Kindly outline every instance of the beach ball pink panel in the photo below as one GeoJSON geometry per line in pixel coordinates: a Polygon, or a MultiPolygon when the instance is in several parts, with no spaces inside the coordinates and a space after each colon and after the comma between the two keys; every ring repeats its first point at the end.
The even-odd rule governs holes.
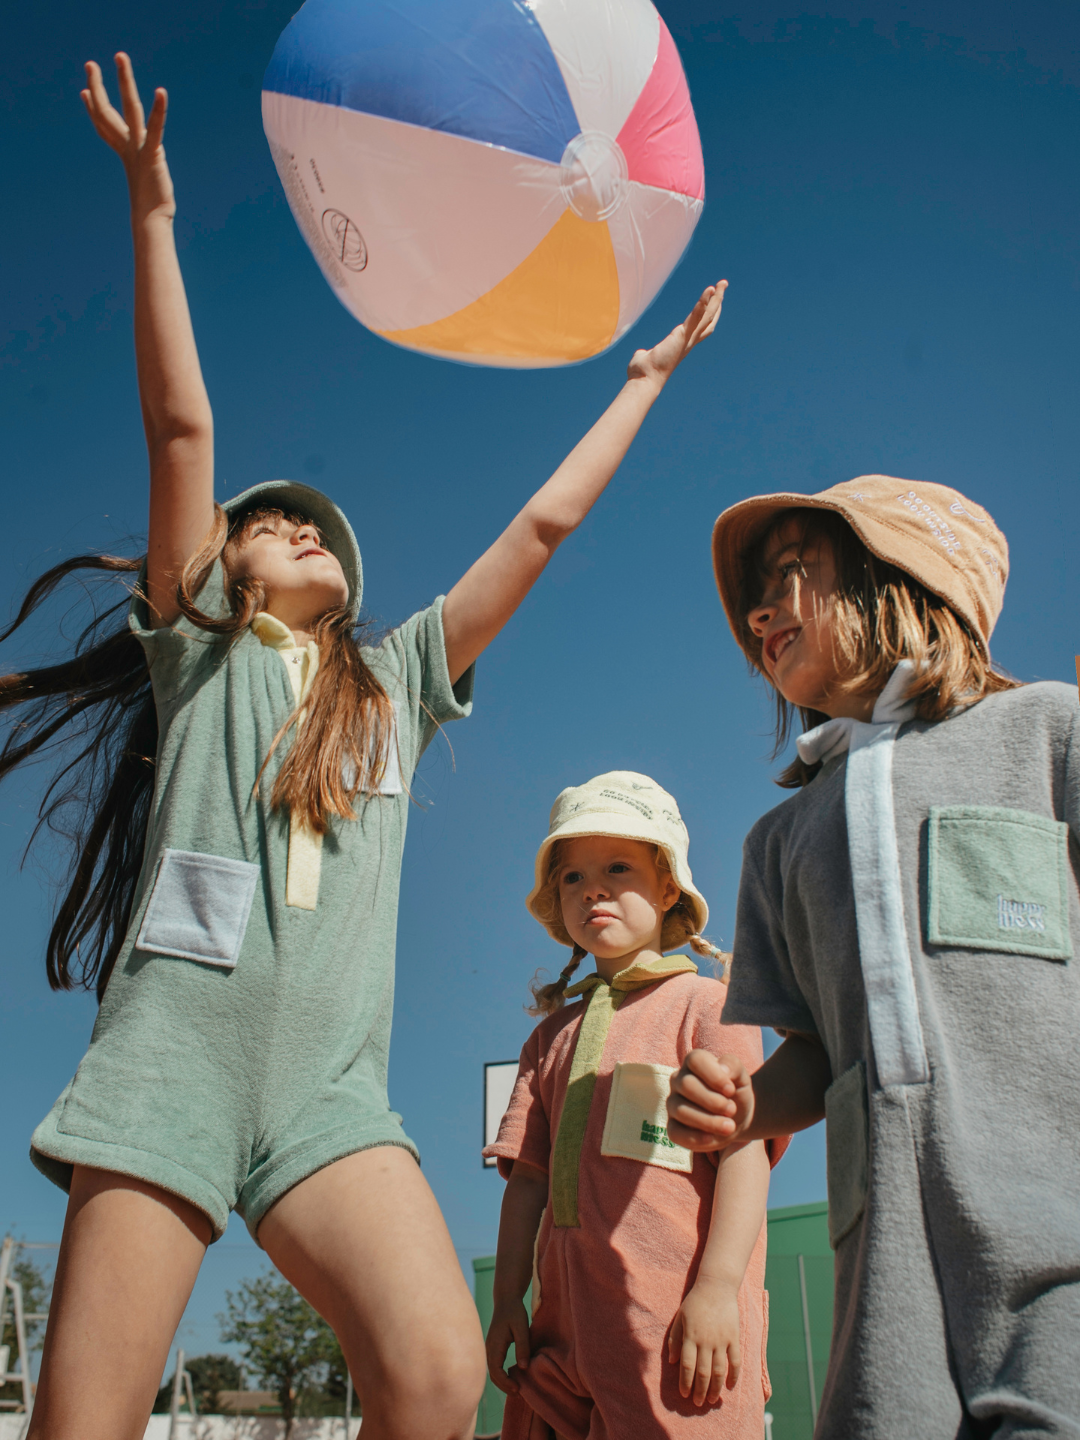
{"type": "Polygon", "coordinates": [[[699,134],[684,73],[675,43],[661,18],[656,58],[651,72],[627,120],[618,133],[617,141],[627,160],[629,179],[704,201],[704,166],[699,134]]]}

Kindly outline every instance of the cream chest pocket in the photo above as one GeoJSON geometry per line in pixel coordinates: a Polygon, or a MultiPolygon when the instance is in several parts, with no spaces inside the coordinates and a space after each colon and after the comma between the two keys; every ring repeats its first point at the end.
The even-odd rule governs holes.
{"type": "Polygon", "coordinates": [[[1072,956],[1068,906],[1068,825],[1038,814],[1006,808],[983,806],[955,806],[930,809],[928,855],[928,941],[935,945],[1030,955],[1064,961],[1072,956]]]}
{"type": "Polygon", "coordinates": [[[629,1062],[615,1064],[601,1145],[601,1155],[625,1158],[689,1174],[693,1166],[693,1153],[673,1143],[668,1137],[666,1104],[675,1067],[629,1062]]]}
{"type": "Polygon", "coordinates": [[[238,960],[261,868],[253,863],[201,853],[165,849],[136,943],[138,949],[202,962],[224,968],[234,968],[238,960]]]}

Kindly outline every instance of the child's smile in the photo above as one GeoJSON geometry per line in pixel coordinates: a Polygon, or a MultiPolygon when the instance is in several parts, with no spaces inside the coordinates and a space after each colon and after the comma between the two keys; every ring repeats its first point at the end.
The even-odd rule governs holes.
{"type": "Polygon", "coordinates": [[[847,714],[866,719],[872,707],[872,697],[847,695],[837,687],[841,669],[836,647],[834,598],[837,586],[836,563],[830,546],[824,541],[803,542],[802,526],[794,518],[781,526],[768,544],[764,559],[766,577],[762,599],[749,613],[748,624],[761,641],[761,669],[788,703],[833,716],[847,714]]]}

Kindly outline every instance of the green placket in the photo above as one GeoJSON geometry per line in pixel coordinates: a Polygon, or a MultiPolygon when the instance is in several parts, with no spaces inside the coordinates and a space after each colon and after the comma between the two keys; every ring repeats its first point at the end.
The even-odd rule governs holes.
{"type": "Polygon", "coordinates": [[[597,979],[581,1021],[552,1157],[552,1204],[554,1225],[558,1227],[577,1227],[579,1223],[577,1199],[580,1158],[597,1077],[605,1044],[615,1012],[628,993],[625,989],[613,991],[610,986],[597,979]]]}
{"type": "Polygon", "coordinates": [[[595,973],[565,991],[568,1000],[591,990],[577,1036],[564,1103],[552,1155],[551,1177],[553,1222],[556,1227],[578,1227],[578,1183],[580,1160],[596,1082],[607,1038],[615,1012],[629,993],[682,973],[697,973],[697,965],[683,954],[636,962],[617,974],[609,986],[595,973]]]}

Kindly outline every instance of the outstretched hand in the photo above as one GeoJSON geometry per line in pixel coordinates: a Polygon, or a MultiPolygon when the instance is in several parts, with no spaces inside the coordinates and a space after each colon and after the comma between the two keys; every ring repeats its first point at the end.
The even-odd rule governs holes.
{"type": "Polygon", "coordinates": [[[88,87],[81,92],[81,97],[98,134],[118,155],[124,164],[129,186],[133,215],[141,218],[157,212],[171,219],[175,214],[175,199],[162,141],[167,109],[167,95],[163,88],[156,89],[149,119],[145,118],[130,59],[123,51],[115,56],[123,115],[110,102],[99,65],[91,60],[85,65],[88,87]]]}
{"type": "Polygon", "coordinates": [[[655,346],[648,350],[642,349],[635,352],[628,366],[628,379],[653,378],[663,384],[690,350],[713,333],[720,315],[724,294],[729,283],[725,279],[716,285],[707,287],[688,317],[655,346]]]}
{"type": "Polygon", "coordinates": [[[671,1077],[668,1105],[668,1132],[672,1140],[687,1149],[700,1152],[724,1150],[743,1135],[751,1123],[754,1113],[754,1093],[749,1073],[741,1060],[733,1056],[717,1056],[701,1049],[688,1052],[681,1069],[671,1077]]]}

